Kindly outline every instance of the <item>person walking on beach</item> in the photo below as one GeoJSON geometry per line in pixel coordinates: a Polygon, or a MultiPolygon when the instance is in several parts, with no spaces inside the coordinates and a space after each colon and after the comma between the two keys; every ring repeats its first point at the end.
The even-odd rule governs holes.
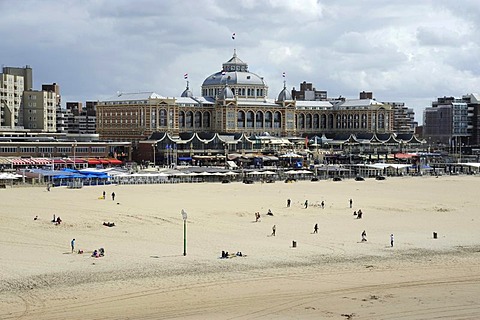
{"type": "Polygon", "coordinates": [[[367,241],[366,237],[367,235],[365,230],[364,230],[361,235],[362,239],[362,240],[360,241],[365,242],[367,241]]]}
{"type": "Polygon", "coordinates": [[[71,248],[73,254],[75,247],[75,239],[76,238],[72,239],[71,244],[71,248]]]}
{"type": "Polygon", "coordinates": [[[318,224],[317,222],[314,226],[314,230],[313,233],[318,233],[318,224]]]}
{"type": "Polygon", "coordinates": [[[390,242],[392,248],[394,245],[394,234],[391,234],[390,237],[390,242]]]}
{"type": "Polygon", "coordinates": [[[115,199],[115,194],[113,191],[111,195],[113,202],[115,199]]]}
{"type": "Polygon", "coordinates": [[[308,207],[308,200],[309,199],[305,200],[304,206],[306,210],[308,207]]]}
{"type": "Polygon", "coordinates": [[[353,202],[353,201],[351,198],[349,201],[350,208],[352,208],[353,202]]]}
{"type": "Polygon", "coordinates": [[[287,207],[290,207],[291,203],[291,199],[287,199],[287,207]]]}
{"type": "Polygon", "coordinates": [[[272,233],[271,236],[275,236],[276,234],[276,225],[273,225],[272,229],[272,233]]]}
{"type": "Polygon", "coordinates": [[[103,191],[103,199],[107,198],[106,197],[106,193],[107,192],[103,191]]]}
{"type": "Polygon", "coordinates": [[[325,205],[324,201],[322,199],[321,205],[322,209],[324,209],[324,205],[325,205]]]}

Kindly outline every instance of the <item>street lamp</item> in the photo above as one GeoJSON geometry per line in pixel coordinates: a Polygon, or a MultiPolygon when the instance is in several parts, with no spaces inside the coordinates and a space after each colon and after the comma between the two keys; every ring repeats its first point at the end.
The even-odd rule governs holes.
{"type": "Polygon", "coordinates": [[[153,151],[153,159],[154,169],[156,165],[156,160],[155,155],[157,143],[153,143],[152,145],[153,151]]]}
{"type": "Polygon", "coordinates": [[[75,139],[73,145],[72,143],[73,151],[73,169],[76,169],[76,150],[77,142],[75,139]]]}
{"type": "Polygon", "coordinates": [[[182,208],[182,210],[181,212],[184,223],[184,247],[183,256],[186,256],[186,224],[187,218],[187,214],[182,208]]]}

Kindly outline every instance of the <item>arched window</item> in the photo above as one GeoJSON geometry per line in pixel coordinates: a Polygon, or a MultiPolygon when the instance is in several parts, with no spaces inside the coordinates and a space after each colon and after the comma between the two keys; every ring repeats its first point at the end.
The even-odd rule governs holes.
{"type": "Polygon", "coordinates": [[[318,114],[314,114],[313,117],[313,123],[312,127],[315,129],[319,129],[319,116],[318,114]]]}
{"type": "Polygon", "coordinates": [[[341,115],[337,115],[336,120],[336,127],[337,129],[341,128],[341,115]]]}
{"type": "Polygon", "coordinates": [[[164,109],[160,109],[159,114],[159,125],[163,127],[167,126],[167,111],[164,109]]]}
{"type": "Polygon", "coordinates": [[[194,125],[195,123],[195,128],[201,128],[202,126],[202,116],[201,112],[197,111],[196,113],[195,111],[195,120],[194,125]]]}
{"type": "Polygon", "coordinates": [[[245,114],[244,112],[240,110],[237,115],[237,127],[240,128],[245,128],[245,114]]]}
{"type": "Polygon", "coordinates": [[[361,117],[361,128],[363,129],[367,128],[367,116],[366,114],[362,114],[361,117]]]}
{"type": "Polygon", "coordinates": [[[360,115],[356,114],[354,116],[354,128],[358,129],[360,127],[359,120],[359,116],[360,115]]]}
{"type": "Polygon", "coordinates": [[[256,115],[255,116],[255,127],[258,128],[263,128],[263,113],[261,111],[257,111],[256,115]]]}
{"type": "Polygon", "coordinates": [[[378,128],[380,129],[384,129],[385,127],[385,115],[382,113],[381,112],[378,116],[378,128]]]}
{"type": "Polygon", "coordinates": [[[326,129],[327,125],[327,116],[324,114],[323,113],[320,117],[320,128],[325,129],[326,129]]]}
{"type": "Polygon", "coordinates": [[[188,111],[187,113],[186,111],[186,115],[185,126],[188,128],[192,128],[193,126],[193,113],[192,111],[188,111]]]}
{"type": "Polygon", "coordinates": [[[298,129],[304,129],[305,127],[305,118],[304,114],[299,114],[298,117],[298,129]]]}
{"type": "Polygon", "coordinates": [[[280,112],[276,111],[274,114],[274,119],[273,117],[274,124],[274,128],[281,128],[282,124],[282,120],[280,112]]]}
{"type": "Polygon", "coordinates": [[[247,122],[247,128],[253,128],[254,126],[254,115],[253,111],[248,111],[247,114],[247,120],[246,118],[247,122]]]}
{"type": "Polygon", "coordinates": [[[305,123],[306,129],[311,129],[312,127],[312,116],[311,114],[307,114],[306,117],[305,123]]]}
{"type": "Polygon", "coordinates": [[[180,111],[179,114],[179,128],[184,128],[185,126],[185,113],[182,111],[180,111]]]}
{"type": "Polygon", "coordinates": [[[210,128],[210,112],[207,111],[203,113],[203,127],[206,128],[210,128]]]}
{"type": "Polygon", "coordinates": [[[329,114],[328,116],[328,120],[327,127],[329,129],[333,129],[334,127],[334,118],[333,114],[329,114]]]}
{"type": "Polygon", "coordinates": [[[265,114],[265,128],[272,128],[272,113],[269,111],[268,110],[265,114]]]}

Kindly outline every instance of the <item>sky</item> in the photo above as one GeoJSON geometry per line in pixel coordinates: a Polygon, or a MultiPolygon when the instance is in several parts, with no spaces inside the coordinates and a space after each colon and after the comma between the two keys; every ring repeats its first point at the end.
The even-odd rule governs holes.
{"type": "Polygon", "coordinates": [[[269,98],[277,98],[285,80],[288,89],[299,88],[301,81],[309,82],[318,90],[326,90],[329,97],[358,98],[360,91],[371,91],[377,101],[402,102],[415,110],[416,121],[422,121],[424,109],[439,97],[448,96],[460,97],[465,94],[480,92],[480,2],[476,0],[405,0],[401,1],[321,0],[194,0],[0,0],[0,65],[14,67],[29,65],[33,68],[34,89],[41,89],[41,85],[54,82],[60,85],[63,105],[68,101],[89,101],[110,98],[118,92],[155,92],[163,96],[180,96],[186,85],[186,73],[193,95],[200,96],[202,82],[210,75],[221,70],[222,64],[231,58],[235,48],[239,58],[249,65],[249,71],[263,77],[269,87],[269,98]]]}

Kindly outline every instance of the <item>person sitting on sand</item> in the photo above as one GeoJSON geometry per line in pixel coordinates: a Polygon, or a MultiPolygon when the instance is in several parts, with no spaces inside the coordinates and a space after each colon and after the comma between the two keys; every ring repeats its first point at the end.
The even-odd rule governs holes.
{"type": "Polygon", "coordinates": [[[37,214],[34,218],[34,220],[38,220],[38,216],[37,214]]]}
{"type": "Polygon", "coordinates": [[[56,225],[60,225],[62,221],[60,217],[58,216],[56,220],[56,225]]]}
{"type": "Polygon", "coordinates": [[[272,216],[273,216],[273,211],[272,213],[271,209],[268,209],[267,215],[272,216]]]}
{"type": "Polygon", "coordinates": [[[105,253],[104,248],[100,248],[99,251],[99,256],[102,257],[103,257],[105,253]]]}
{"type": "Polygon", "coordinates": [[[95,249],[92,254],[92,258],[93,257],[97,258],[98,256],[98,251],[95,249]]]}

